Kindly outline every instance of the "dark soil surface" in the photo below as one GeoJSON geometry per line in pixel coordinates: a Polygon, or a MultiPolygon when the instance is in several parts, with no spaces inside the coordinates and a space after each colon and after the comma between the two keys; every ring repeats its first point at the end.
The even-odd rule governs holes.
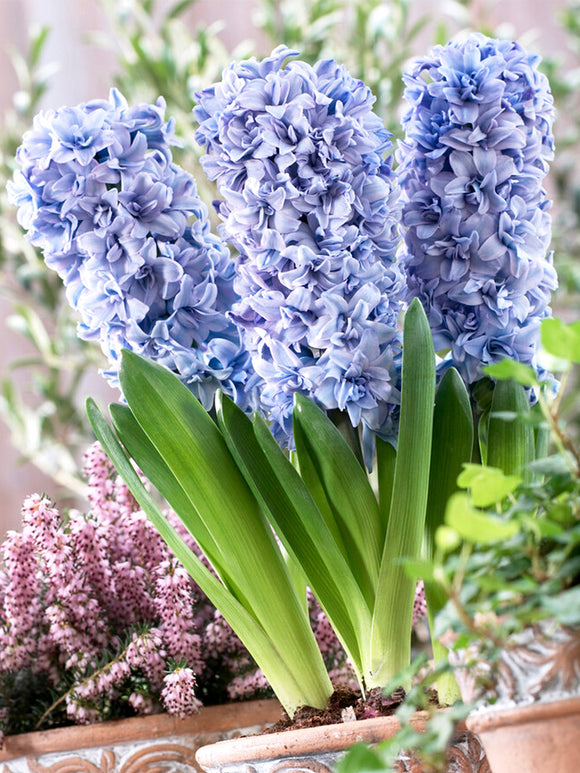
{"type": "Polygon", "coordinates": [[[311,707],[303,707],[298,709],[292,721],[287,715],[265,732],[269,733],[320,726],[356,720],[392,715],[404,700],[405,692],[401,687],[389,696],[385,696],[379,687],[369,691],[364,700],[360,692],[341,688],[337,688],[331,697],[328,708],[324,710],[315,709],[311,707]]]}

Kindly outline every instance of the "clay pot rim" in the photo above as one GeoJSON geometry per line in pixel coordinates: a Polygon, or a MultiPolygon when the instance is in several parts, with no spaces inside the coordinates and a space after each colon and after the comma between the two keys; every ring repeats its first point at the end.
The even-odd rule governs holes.
{"type": "Polygon", "coordinates": [[[276,699],[257,700],[203,707],[198,714],[182,719],[164,713],[116,720],[79,726],[70,726],[48,730],[5,736],[3,746],[0,750],[0,764],[19,757],[35,756],[48,753],[72,751],[81,748],[92,748],[130,742],[142,737],[154,739],[170,736],[181,736],[185,734],[196,736],[206,733],[226,731],[236,728],[244,728],[273,723],[282,716],[282,708],[276,699]]]}
{"type": "Polygon", "coordinates": [[[568,698],[563,698],[558,700],[527,704],[506,708],[491,709],[487,711],[470,715],[466,721],[467,728],[472,732],[477,734],[503,726],[512,726],[554,718],[563,717],[569,715],[580,714],[580,696],[568,698]]]}
{"type": "MultiPolygon", "coordinates": [[[[338,752],[358,742],[377,743],[392,736],[401,726],[396,716],[387,716],[286,731],[245,737],[222,741],[202,747],[196,751],[196,762],[203,768],[217,767],[245,760],[254,761],[293,757],[322,752],[327,753],[338,752]]],[[[424,728],[427,712],[418,712],[410,721],[419,729],[424,728]]]]}

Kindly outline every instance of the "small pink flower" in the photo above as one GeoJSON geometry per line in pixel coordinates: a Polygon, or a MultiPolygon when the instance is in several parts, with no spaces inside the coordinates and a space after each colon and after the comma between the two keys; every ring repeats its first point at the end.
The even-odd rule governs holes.
{"type": "Polygon", "coordinates": [[[148,715],[156,713],[160,710],[157,705],[153,700],[150,695],[145,695],[142,693],[134,693],[129,694],[128,701],[129,705],[131,705],[137,715],[148,715]]]}
{"type": "Polygon", "coordinates": [[[201,708],[201,704],[195,695],[196,680],[193,671],[189,668],[179,668],[164,677],[164,688],[161,694],[162,701],[165,707],[168,712],[182,718],[189,716],[197,712],[201,708]]]}
{"type": "Polygon", "coordinates": [[[417,584],[413,610],[413,625],[426,616],[427,612],[427,606],[423,581],[419,580],[417,584]]]}

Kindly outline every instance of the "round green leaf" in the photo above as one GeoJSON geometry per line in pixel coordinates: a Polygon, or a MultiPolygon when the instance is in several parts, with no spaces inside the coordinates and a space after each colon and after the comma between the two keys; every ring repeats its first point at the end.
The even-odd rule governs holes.
{"type": "Polygon", "coordinates": [[[507,496],[513,492],[521,482],[520,478],[514,475],[505,475],[499,468],[474,464],[463,464],[464,468],[458,478],[458,485],[462,488],[469,489],[472,503],[477,507],[488,507],[502,501],[507,496]]]}
{"type": "Polygon", "coordinates": [[[516,533],[519,527],[517,522],[504,520],[477,510],[471,504],[468,495],[462,492],[458,492],[451,497],[448,503],[445,518],[447,525],[455,530],[464,540],[474,543],[481,543],[494,542],[508,539],[516,533]]]}
{"type": "Polygon", "coordinates": [[[541,325],[541,341],[543,346],[548,353],[561,359],[576,363],[580,363],[580,321],[567,325],[561,320],[557,318],[546,318],[541,325]]]}
{"type": "Polygon", "coordinates": [[[492,378],[498,380],[513,380],[526,387],[539,385],[534,369],[529,366],[514,360],[506,359],[497,363],[484,367],[483,372],[492,378]]]}
{"type": "Polygon", "coordinates": [[[461,537],[456,530],[447,525],[442,525],[435,531],[435,541],[436,547],[444,553],[450,553],[458,547],[461,541],[461,537]]]}

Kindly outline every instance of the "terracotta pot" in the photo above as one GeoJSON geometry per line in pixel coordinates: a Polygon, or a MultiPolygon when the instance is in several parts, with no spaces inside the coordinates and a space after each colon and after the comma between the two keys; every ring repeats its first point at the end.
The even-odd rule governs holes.
{"type": "Polygon", "coordinates": [[[5,737],[0,756],[0,773],[162,773],[193,773],[200,770],[195,763],[195,751],[202,745],[220,740],[263,731],[266,726],[277,721],[281,715],[280,705],[275,699],[203,708],[197,716],[182,720],[163,714],[102,723],[80,727],[72,727],[5,737]]]}
{"type": "MultiPolygon", "coordinates": [[[[335,770],[336,763],[353,744],[363,742],[374,744],[393,736],[399,727],[396,717],[385,717],[344,723],[314,728],[303,729],[220,742],[200,748],[196,754],[197,763],[209,773],[285,773],[311,771],[318,773],[330,773],[335,770]]],[[[448,773],[491,773],[481,746],[475,735],[465,731],[456,738],[449,757],[448,773]]],[[[397,763],[396,773],[421,773],[422,769],[416,759],[408,755],[402,755],[397,763]]],[[[414,723],[420,728],[424,725],[424,719],[419,715],[414,723]]]]}
{"type": "MultiPolygon", "coordinates": [[[[545,773],[550,770],[559,773],[577,773],[580,769],[580,629],[556,626],[552,621],[546,620],[513,636],[494,667],[481,659],[477,667],[486,674],[491,685],[486,693],[479,696],[484,704],[467,719],[467,727],[480,737],[486,751],[493,773],[545,773]],[[494,700],[493,706],[486,706],[485,700],[494,700]]],[[[459,680],[463,687],[471,688],[468,679],[459,680]]]]}
{"type": "Polygon", "coordinates": [[[485,748],[493,773],[548,773],[577,773],[580,769],[580,697],[545,703],[540,703],[471,715],[467,721],[468,728],[480,736],[485,748]]]}

